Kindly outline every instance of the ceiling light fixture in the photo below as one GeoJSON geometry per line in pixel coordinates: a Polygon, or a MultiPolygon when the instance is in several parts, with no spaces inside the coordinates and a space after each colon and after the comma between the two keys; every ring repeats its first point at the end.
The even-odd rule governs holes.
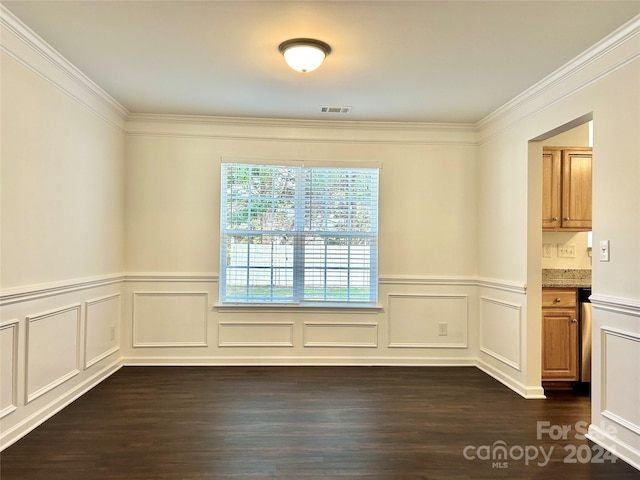
{"type": "Polygon", "coordinates": [[[284,42],[279,45],[279,50],[283,55],[286,62],[292,69],[304,73],[310,72],[318,68],[324,60],[331,52],[331,47],[324,42],[318,40],[305,38],[296,38],[284,42]]]}

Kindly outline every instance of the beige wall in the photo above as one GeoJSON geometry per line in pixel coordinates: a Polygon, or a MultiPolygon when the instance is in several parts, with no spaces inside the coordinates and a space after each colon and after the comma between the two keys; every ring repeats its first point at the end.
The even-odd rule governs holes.
{"type": "Polygon", "coordinates": [[[546,243],[551,246],[551,257],[542,257],[542,269],[592,269],[592,251],[588,247],[588,232],[542,232],[542,239],[543,247],[546,243]],[[575,258],[558,257],[559,246],[576,245],[576,254],[575,258]]]}
{"type": "Polygon", "coordinates": [[[576,127],[542,141],[542,146],[561,146],[559,147],[567,146],[590,147],[589,121],[576,127]]]}
{"type": "Polygon", "coordinates": [[[2,260],[1,279],[2,289],[122,272],[124,264],[124,220],[123,199],[124,133],[92,113],[10,56],[2,52],[2,92],[1,113],[2,117],[1,254],[2,260]]]}
{"type": "MultiPolygon", "coordinates": [[[[33,36],[27,30],[8,28],[3,23],[0,33],[2,39],[1,76],[1,130],[0,241],[1,245],[0,346],[0,449],[15,441],[122,366],[120,353],[122,273],[124,269],[124,158],[125,138],[121,108],[106,99],[101,91],[33,36]]],[[[3,10],[2,22],[11,22],[3,10]]]]}
{"type": "Polygon", "coordinates": [[[410,125],[405,130],[393,125],[374,126],[334,122],[237,121],[196,118],[133,116],[126,126],[132,133],[127,140],[126,191],[126,265],[128,279],[124,304],[124,336],[133,342],[122,350],[127,362],[133,364],[217,364],[221,363],[296,364],[470,364],[477,348],[475,297],[477,211],[475,206],[477,151],[474,129],[467,127],[438,128],[410,125]],[[369,310],[247,307],[218,307],[220,158],[237,158],[374,162],[380,163],[379,226],[379,308],[369,310]],[[199,314],[173,317],[166,313],[179,306],[199,314]],[[438,336],[438,322],[448,323],[448,336],[438,336]],[[202,304],[214,307],[203,311],[202,304]]]}
{"type": "MultiPolygon", "coordinates": [[[[499,352],[508,352],[515,341],[522,345],[525,369],[517,369],[494,356],[485,355],[481,338],[479,364],[494,375],[530,385],[539,379],[540,351],[540,278],[542,233],[539,226],[541,219],[540,166],[541,142],[528,143],[562,126],[593,117],[594,124],[593,161],[593,241],[595,246],[601,238],[611,240],[611,262],[593,261],[593,365],[591,438],[616,450],[619,454],[640,468],[640,374],[640,325],[638,321],[640,301],[640,145],[637,138],[640,127],[640,46],[637,41],[638,22],[617,33],[606,54],[581,68],[563,67],[561,82],[546,82],[484,122],[481,129],[479,180],[479,276],[526,283],[526,294],[516,300],[495,289],[482,289],[480,299],[491,297],[520,307],[524,311],[520,330],[509,330],[508,308],[504,308],[490,321],[503,324],[502,337],[491,337],[499,352]],[[611,428],[615,435],[605,435],[606,428],[611,428]]],[[[486,321],[481,311],[479,327],[482,332],[486,321]]],[[[607,48],[603,45],[595,47],[594,52],[607,48]]]]}
{"type": "MultiPolygon", "coordinates": [[[[190,138],[177,134],[161,137],[138,135],[127,140],[126,194],[126,269],[130,272],[218,272],[219,238],[220,157],[242,157],[290,160],[311,159],[381,162],[379,210],[379,276],[400,275],[473,276],[476,272],[476,147],[463,144],[436,145],[429,142],[419,145],[401,145],[401,133],[396,143],[375,141],[372,133],[368,141],[335,140],[330,143],[303,138],[287,142],[263,140],[256,141],[213,138],[190,138]]],[[[243,133],[248,136],[260,136],[250,126],[243,133]]],[[[319,127],[315,133],[330,137],[331,131],[321,132],[319,127]]],[[[217,133],[217,128],[210,127],[210,137],[217,133]]]]}

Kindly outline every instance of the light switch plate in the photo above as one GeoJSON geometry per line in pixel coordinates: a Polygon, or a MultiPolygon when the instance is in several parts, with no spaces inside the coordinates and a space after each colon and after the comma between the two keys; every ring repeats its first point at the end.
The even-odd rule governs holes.
{"type": "Polygon", "coordinates": [[[609,262],[610,257],[609,250],[609,240],[601,240],[599,243],[599,258],[601,262],[609,262]]]}

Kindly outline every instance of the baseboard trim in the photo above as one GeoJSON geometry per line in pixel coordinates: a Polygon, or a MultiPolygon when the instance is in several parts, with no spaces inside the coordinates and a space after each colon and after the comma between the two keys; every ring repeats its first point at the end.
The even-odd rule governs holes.
{"type": "Polygon", "coordinates": [[[449,366],[453,367],[466,366],[474,367],[476,362],[475,358],[440,358],[408,357],[400,358],[378,357],[364,357],[360,358],[348,357],[332,357],[288,356],[224,357],[150,356],[139,356],[134,357],[123,357],[123,366],[421,366],[449,366]]]}
{"type": "Polygon", "coordinates": [[[604,430],[598,426],[591,424],[585,437],[606,449],[622,460],[638,470],[640,470],[640,452],[629,445],[610,435],[604,430]]]}
{"type": "Polygon", "coordinates": [[[123,365],[122,359],[118,359],[94,374],[72,389],[71,389],[35,412],[14,426],[3,432],[0,436],[0,452],[19,440],[59,412],[81,396],[83,395],[120,369],[123,365]]]}
{"type": "Polygon", "coordinates": [[[528,386],[523,384],[488,364],[480,360],[477,360],[476,367],[526,399],[545,399],[544,390],[541,386],[528,386]]]}

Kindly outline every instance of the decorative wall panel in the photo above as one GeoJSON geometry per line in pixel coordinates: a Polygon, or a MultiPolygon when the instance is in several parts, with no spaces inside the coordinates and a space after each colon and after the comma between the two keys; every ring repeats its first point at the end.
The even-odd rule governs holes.
{"type": "Polygon", "coordinates": [[[602,384],[602,415],[622,426],[640,435],[640,335],[608,328],[602,328],[602,371],[603,375],[602,384]],[[628,361],[635,358],[637,361],[628,361]]]}
{"type": "Polygon", "coordinates": [[[466,348],[468,344],[468,298],[464,295],[432,295],[390,294],[389,299],[389,347],[424,348],[466,348]]]}
{"type": "Polygon", "coordinates": [[[54,311],[35,315],[27,317],[26,388],[26,403],[30,402],[51,390],[79,373],[79,336],[81,312],[81,305],[74,305],[54,311]]]}
{"type": "Polygon", "coordinates": [[[115,352],[119,350],[120,314],[120,294],[115,294],[110,296],[88,301],[86,303],[85,328],[85,369],[115,352]]]}
{"type": "Polygon", "coordinates": [[[251,347],[260,346],[293,347],[293,322],[219,322],[219,346],[224,347],[251,347]]]}
{"type": "Polygon", "coordinates": [[[304,347],[377,347],[378,343],[378,325],[375,323],[352,323],[306,322],[304,326],[304,347]]]}
{"type": "Polygon", "coordinates": [[[192,347],[207,346],[208,294],[204,292],[135,292],[133,302],[133,347],[192,347]]]}
{"type": "Polygon", "coordinates": [[[480,315],[480,351],[519,371],[521,370],[521,325],[522,321],[521,306],[481,296],[480,315]]]}
{"type": "Polygon", "coordinates": [[[11,320],[0,325],[0,386],[0,418],[5,416],[16,410],[17,406],[17,366],[18,344],[18,320],[11,320]]]}

